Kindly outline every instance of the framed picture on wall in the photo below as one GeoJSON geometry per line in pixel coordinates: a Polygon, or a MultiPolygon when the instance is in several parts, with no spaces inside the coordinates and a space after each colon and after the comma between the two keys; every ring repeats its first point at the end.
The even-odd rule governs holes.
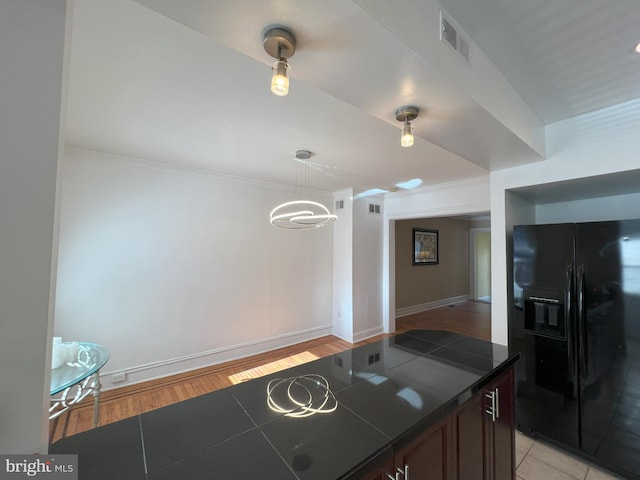
{"type": "Polygon", "coordinates": [[[439,251],[438,230],[431,230],[427,229],[413,228],[413,265],[433,265],[439,263],[439,251]]]}

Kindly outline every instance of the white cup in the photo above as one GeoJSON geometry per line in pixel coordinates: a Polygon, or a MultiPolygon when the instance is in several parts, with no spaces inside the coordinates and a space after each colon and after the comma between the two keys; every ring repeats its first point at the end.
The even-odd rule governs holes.
{"type": "Polygon", "coordinates": [[[65,362],[65,357],[61,342],[61,337],[53,337],[52,357],[51,368],[54,369],[61,367],[65,362]]]}

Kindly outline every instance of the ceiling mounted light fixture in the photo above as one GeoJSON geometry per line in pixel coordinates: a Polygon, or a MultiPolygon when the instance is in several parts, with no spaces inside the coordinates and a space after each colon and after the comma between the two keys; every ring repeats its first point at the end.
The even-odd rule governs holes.
{"type": "MultiPolygon", "coordinates": [[[[294,200],[279,205],[270,212],[270,223],[274,226],[279,228],[295,230],[309,229],[322,227],[333,223],[338,217],[332,213],[322,204],[311,200],[294,200]]],[[[313,153],[308,150],[297,150],[295,157],[298,162],[297,181],[296,189],[299,189],[301,181],[300,177],[304,174],[304,187],[307,188],[307,161],[313,153]]]]}
{"type": "Polygon", "coordinates": [[[395,116],[397,121],[404,122],[404,124],[402,129],[401,144],[402,147],[409,147],[413,145],[414,141],[414,137],[412,131],[411,121],[418,117],[419,110],[416,106],[403,106],[396,110],[395,116]]]}
{"type": "Polygon", "coordinates": [[[295,54],[296,41],[295,36],[288,30],[277,26],[266,31],[263,38],[263,47],[268,54],[277,59],[272,68],[273,74],[271,84],[271,90],[275,95],[284,96],[288,94],[289,84],[288,72],[290,68],[286,60],[295,54]]]}

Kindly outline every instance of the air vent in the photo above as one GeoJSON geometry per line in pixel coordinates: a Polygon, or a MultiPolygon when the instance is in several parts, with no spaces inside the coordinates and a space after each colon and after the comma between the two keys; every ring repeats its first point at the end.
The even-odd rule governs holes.
{"type": "Polygon", "coordinates": [[[335,204],[335,206],[336,210],[343,209],[344,209],[344,200],[337,200],[335,204]]]}
{"type": "Polygon", "coordinates": [[[452,21],[446,17],[446,15],[441,9],[440,14],[440,41],[447,44],[451,47],[463,58],[468,62],[470,58],[470,46],[468,40],[460,33],[460,29],[454,25],[452,21]]]}
{"type": "Polygon", "coordinates": [[[375,204],[372,203],[368,204],[368,212],[371,214],[380,214],[380,206],[379,204],[375,204]]]}
{"type": "Polygon", "coordinates": [[[455,28],[451,24],[444,16],[441,11],[441,41],[445,41],[447,43],[452,47],[457,50],[457,32],[455,28]]]}

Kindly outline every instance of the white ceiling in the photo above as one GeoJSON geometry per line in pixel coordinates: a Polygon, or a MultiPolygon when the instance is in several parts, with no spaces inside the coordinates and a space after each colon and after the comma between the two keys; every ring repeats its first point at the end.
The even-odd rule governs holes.
{"type": "Polygon", "coordinates": [[[503,73],[538,117],[546,124],[634,99],[640,96],[640,55],[633,50],[640,40],[640,0],[441,0],[442,5],[458,22],[503,73]]]}
{"type": "Polygon", "coordinates": [[[79,147],[289,185],[297,183],[298,168],[293,153],[300,148],[315,152],[307,166],[308,186],[320,190],[387,188],[415,177],[432,184],[485,175],[490,170],[542,160],[540,148],[523,133],[522,122],[510,122],[509,108],[546,123],[637,97],[640,84],[640,55],[631,53],[640,36],[640,3],[636,0],[562,0],[571,10],[557,7],[560,2],[543,0],[443,0],[444,7],[506,77],[525,102],[500,106],[500,93],[475,97],[474,78],[454,78],[460,66],[444,72],[442,66],[458,60],[446,59],[441,65],[433,55],[455,55],[448,51],[428,49],[417,33],[438,29],[438,20],[417,15],[430,0],[403,0],[393,3],[394,12],[389,13],[383,0],[146,0],[76,0],[72,36],[67,114],[67,143],[79,147]],[[262,33],[268,25],[285,25],[295,33],[299,47],[290,61],[292,68],[290,95],[280,99],[269,92],[271,58],[262,50],[262,33]],[[407,104],[420,106],[422,113],[414,122],[416,141],[412,148],[400,148],[395,108],[407,104]],[[425,29],[401,30],[410,21],[425,29]]]}

